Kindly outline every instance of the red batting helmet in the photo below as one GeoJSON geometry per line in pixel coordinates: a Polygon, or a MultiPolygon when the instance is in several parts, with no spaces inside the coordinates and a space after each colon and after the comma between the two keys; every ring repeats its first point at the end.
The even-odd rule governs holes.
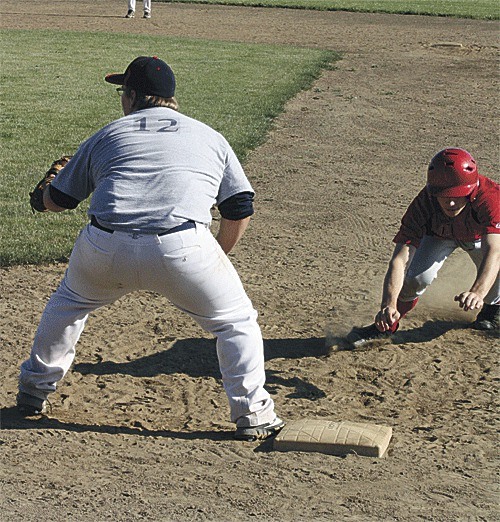
{"type": "Polygon", "coordinates": [[[466,150],[458,148],[448,148],[440,151],[433,157],[428,167],[427,180],[427,188],[431,195],[438,197],[461,197],[470,196],[474,191],[479,183],[478,173],[475,160],[466,150]]]}

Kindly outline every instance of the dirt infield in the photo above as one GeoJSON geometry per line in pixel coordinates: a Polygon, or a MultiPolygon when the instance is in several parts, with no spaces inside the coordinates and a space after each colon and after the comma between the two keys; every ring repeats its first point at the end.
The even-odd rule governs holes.
{"type": "Polygon", "coordinates": [[[283,419],[317,418],[369,422],[391,426],[395,432],[386,458],[378,459],[351,455],[341,458],[312,453],[272,451],[272,445],[232,441],[226,399],[221,384],[213,340],[161,298],[150,294],[135,294],[93,314],[78,345],[76,363],[51,400],[52,413],[40,421],[21,421],[14,413],[18,366],[27,355],[43,306],[66,266],[1,268],[0,297],[1,366],[3,370],[0,451],[2,455],[0,521],[150,520],[279,521],[489,521],[498,520],[498,339],[466,328],[475,317],[457,309],[452,297],[473,279],[473,264],[458,252],[391,342],[356,351],[345,351],[340,339],[353,326],[370,321],[378,303],[392,238],[404,209],[424,181],[426,163],[435,152],[448,144],[468,148],[477,158],[482,173],[498,179],[498,23],[443,18],[153,3],[153,19],[124,20],[126,1],[1,0],[0,27],[26,29],[56,27],[86,31],[112,31],[323,47],[343,53],[343,59],[287,104],[264,145],[250,155],[245,167],[257,193],[256,214],[246,235],[231,256],[256,307],[265,340],[268,385],[283,419]]]}

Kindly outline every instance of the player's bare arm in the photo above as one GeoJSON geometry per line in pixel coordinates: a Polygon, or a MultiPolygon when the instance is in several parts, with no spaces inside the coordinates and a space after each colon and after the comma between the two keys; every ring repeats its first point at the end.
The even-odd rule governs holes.
{"type": "Polygon", "coordinates": [[[225,218],[221,218],[219,230],[216,238],[225,253],[228,254],[234,247],[242,237],[248,225],[251,218],[249,216],[240,220],[230,220],[225,218]]]}
{"type": "Polygon", "coordinates": [[[481,308],[484,304],[483,300],[495,282],[500,270],[500,234],[488,234],[482,237],[481,247],[483,254],[483,261],[480,267],[476,278],[470,290],[461,293],[454,297],[458,302],[460,307],[467,311],[481,308]]]}
{"type": "Polygon", "coordinates": [[[382,332],[390,329],[392,325],[400,319],[400,314],[397,309],[397,300],[403,284],[406,271],[416,250],[414,246],[407,244],[397,243],[394,249],[384,281],[382,301],[380,309],[375,318],[375,323],[382,332]]]}

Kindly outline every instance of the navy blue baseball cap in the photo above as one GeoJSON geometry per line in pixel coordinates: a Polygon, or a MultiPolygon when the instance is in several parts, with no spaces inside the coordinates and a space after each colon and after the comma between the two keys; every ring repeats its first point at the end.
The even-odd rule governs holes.
{"type": "Polygon", "coordinates": [[[174,96],[176,83],[174,74],[171,68],[162,60],[155,56],[151,57],[141,56],[133,60],[128,66],[124,74],[108,74],[104,79],[109,83],[120,85],[131,88],[144,95],[159,96],[165,98],[170,98],[174,96]]]}

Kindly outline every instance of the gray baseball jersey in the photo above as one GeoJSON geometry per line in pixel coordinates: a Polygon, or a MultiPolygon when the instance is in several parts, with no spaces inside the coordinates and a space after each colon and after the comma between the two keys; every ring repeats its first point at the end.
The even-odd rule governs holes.
{"type": "Polygon", "coordinates": [[[158,107],[134,112],[107,125],[82,144],[74,156],[53,182],[55,188],[81,202],[92,194],[89,215],[94,215],[103,226],[119,231],[137,231],[156,233],[172,228],[187,220],[208,224],[211,220],[211,207],[238,193],[253,190],[232,148],[222,135],[203,123],[168,108],[158,107]]]}

